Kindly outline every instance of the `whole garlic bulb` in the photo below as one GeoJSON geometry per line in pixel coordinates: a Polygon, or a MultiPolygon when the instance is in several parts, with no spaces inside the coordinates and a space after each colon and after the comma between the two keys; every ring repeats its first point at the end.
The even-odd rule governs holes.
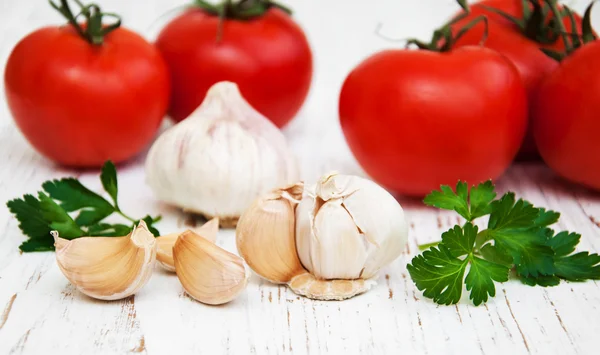
{"type": "Polygon", "coordinates": [[[307,189],[301,201],[303,184],[299,183],[275,190],[259,198],[241,217],[236,230],[236,239],[238,251],[255,273],[272,282],[286,284],[296,293],[313,299],[330,300],[344,300],[366,291],[375,283],[373,279],[380,268],[390,263],[400,255],[407,242],[408,227],[402,207],[387,191],[371,181],[353,176],[329,174],[322,177],[313,189],[307,189]]]}
{"type": "Polygon", "coordinates": [[[296,210],[296,240],[298,253],[301,261],[308,271],[320,279],[368,279],[376,275],[380,268],[395,260],[401,253],[407,242],[408,226],[402,208],[393,196],[372,181],[354,176],[331,174],[322,177],[313,191],[309,191],[296,210]]]}
{"type": "Polygon", "coordinates": [[[222,226],[235,225],[242,212],[259,196],[277,187],[294,182],[298,179],[298,167],[283,135],[277,127],[248,104],[243,98],[236,84],[229,82],[220,82],[210,88],[203,102],[188,118],[169,129],[158,138],[149,151],[146,163],[146,174],[148,184],[159,199],[210,218],[219,217],[222,226]]]}
{"type": "Polygon", "coordinates": [[[60,238],[57,232],[51,232],[55,240],[56,257],[59,268],[68,280],[81,292],[93,298],[104,300],[116,300],[128,297],[134,294],[148,282],[153,270],[157,247],[154,235],[148,229],[143,220],[128,236],[120,237],[83,237],[71,240],[60,238]]]}

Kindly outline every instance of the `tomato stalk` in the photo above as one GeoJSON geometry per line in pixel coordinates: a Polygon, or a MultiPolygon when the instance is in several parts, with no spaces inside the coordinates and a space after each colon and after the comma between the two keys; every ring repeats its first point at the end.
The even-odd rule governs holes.
{"type": "Polygon", "coordinates": [[[446,25],[434,31],[431,41],[428,43],[420,41],[416,39],[408,39],[406,46],[408,47],[412,44],[417,46],[420,49],[441,52],[446,52],[451,50],[456,42],[476,25],[481,22],[483,22],[485,27],[480,43],[482,46],[488,38],[488,21],[487,17],[482,15],[476,17],[456,32],[454,36],[451,26],[457,22],[465,18],[469,13],[465,12],[446,25]]]}
{"type": "MultiPolygon", "coordinates": [[[[597,39],[591,24],[591,11],[596,1],[595,0],[590,3],[585,12],[582,22],[581,35],[579,35],[577,26],[576,25],[573,12],[567,5],[563,6],[564,12],[570,19],[572,25],[571,28],[571,32],[568,32],[563,22],[561,21],[555,21],[554,26],[554,32],[559,34],[565,46],[565,51],[563,52],[554,51],[549,49],[542,49],[543,52],[549,56],[559,61],[563,59],[577,49],[584,45],[597,39]]],[[[554,15],[556,17],[562,14],[558,6],[558,0],[544,0],[554,15]]]]}
{"type": "Polygon", "coordinates": [[[556,42],[562,34],[554,29],[561,26],[564,28],[563,18],[567,15],[570,19],[571,23],[574,28],[576,27],[576,21],[571,11],[567,6],[563,6],[562,11],[558,6],[558,1],[554,0],[522,0],[522,17],[515,17],[500,10],[486,5],[479,5],[481,8],[499,15],[516,25],[524,36],[540,44],[551,44],[556,42]],[[547,18],[552,11],[553,17],[547,18]]]}
{"type": "Polygon", "coordinates": [[[219,24],[217,32],[217,42],[222,41],[224,20],[229,19],[247,21],[263,15],[271,8],[278,8],[290,15],[292,14],[292,10],[287,7],[274,1],[266,0],[240,0],[236,1],[230,0],[224,0],[220,3],[216,5],[204,0],[195,0],[194,4],[213,16],[219,16],[219,24]]]}
{"type": "Polygon", "coordinates": [[[70,8],[67,0],[60,0],[60,5],[56,4],[53,0],[49,0],[50,5],[60,13],[68,20],[69,24],[73,26],[79,35],[92,45],[100,45],[104,42],[104,37],[121,26],[121,18],[118,14],[102,12],[100,7],[95,3],[84,5],[80,0],[74,0],[75,2],[81,9],[79,13],[75,15],[70,8]],[[103,17],[110,17],[115,19],[115,22],[109,25],[103,25],[103,17]],[[86,20],[84,25],[80,24],[77,19],[81,16],[84,16],[86,20]]]}

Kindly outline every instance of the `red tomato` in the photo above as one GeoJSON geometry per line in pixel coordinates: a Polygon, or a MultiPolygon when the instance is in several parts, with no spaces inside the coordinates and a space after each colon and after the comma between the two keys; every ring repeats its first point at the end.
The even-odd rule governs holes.
{"type": "Polygon", "coordinates": [[[312,75],[312,57],[308,42],[301,28],[295,24],[289,15],[277,8],[271,8],[262,16],[246,21],[231,19],[224,20],[221,41],[217,42],[217,35],[219,24],[219,17],[198,8],[194,8],[187,11],[172,21],[161,31],[156,44],[166,61],[170,69],[173,94],[169,112],[173,119],[180,121],[189,116],[203,100],[208,89],[214,84],[221,81],[231,81],[237,83],[244,97],[259,111],[280,127],[284,125],[292,119],[301,107],[308,93],[312,75]]]}
{"type": "Polygon", "coordinates": [[[353,153],[366,172],[379,183],[396,192],[409,195],[422,196],[444,184],[454,184],[460,179],[473,184],[489,179],[497,179],[510,164],[518,150],[525,131],[527,119],[527,103],[525,91],[517,70],[504,57],[493,51],[482,47],[465,47],[446,53],[424,51],[390,50],[381,52],[369,58],[352,71],[343,85],[339,106],[342,129],[353,153]]]}
{"type": "Polygon", "coordinates": [[[169,82],[167,68],[158,51],[140,36],[121,27],[107,35],[102,45],[92,45],[79,36],[71,25],[57,27],[46,27],[33,32],[20,41],[10,55],[5,72],[5,89],[9,108],[18,126],[30,143],[43,155],[61,164],[82,167],[99,167],[108,159],[118,162],[124,161],[138,153],[152,140],[166,112],[169,98],[169,82]]]}
{"type": "Polygon", "coordinates": [[[595,41],[578,49],[571,55],[562,61],[560,67],[555,71],[543,82],[533,103],[533,130],[538,147],[543,159],[556,173],[569,180],[600,190],[600,141],[598,137],[600,130],[600,121],[598,117],[600,110],[600,63],[598,59],[600,55],[600,42],[595,41]]]}
{"type": "MultiPolygon", "coordinates": [[[[530,101],[537,93],[538,87],[544,78],[558,67],[558,62],[543,53],[539,48],[547,48],[562,51],[566,50],[563,42],[560,38],[551,44],[541,44],[523,34],[517,26],[502,16],[486,9],[482,5],[498,9],[514,17],[523,18],[522,0],[485,0],[470,6],[471,12],[468,17],[460,21],[452,28],[456,31],[477,16],[485,15],[489,20],[488,37],[484,44],[487,47],[493,49],[506,56],[517,68],[524,82],[530,101]]],[[[485,27],[482,22],[470,30],[456,43],[455,47],[479,44],[483,36],[485,27]]],[[[529,126],[519,154],[521,159],[534,159],[539,157],[531,129],[529,126]]],[[[575,14],[577,28],[581,29],[581,17],[575,14]]],[[[567,28],[571,28],[571,22],[566,16],[563,20],[567,28]]],[[[549,14],[549,18],[554,17],[549,14]]]]}

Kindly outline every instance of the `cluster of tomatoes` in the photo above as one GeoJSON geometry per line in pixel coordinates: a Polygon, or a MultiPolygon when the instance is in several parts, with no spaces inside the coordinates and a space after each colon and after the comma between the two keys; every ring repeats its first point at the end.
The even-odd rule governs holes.
{"type": "MultiPolygon", "coordinates": [[[[365,60],[349,74],[342,88],[339,105],[341,125],[352,152],[369,175],[394,192],[418,196],[459,179],[473,183],[498,178],[518,155],[526,160],[540,157],[562,177],[600,190],[600,169],[594,165],[600,153],[600,141],[595,137],[600,128],[600,62],[594,59],[600,54],[600,42],[582,40],[590,36],[589,10],[584,19],[549,0],[483,0],[436,32],[430,44],[413,41],[419,50],[397,49],[380,52],[365,60]],[[562,61],[557,60],[558,54],[570,52],[562,61]]],[[[99,6],[78,4],[85,23],[79,23],[65,0],[58,3],[50,2],[69,22],[67,26],[41,28],[21,40],[10,55],[5,72],[6,100],[19,128],[37,150],[54,161],[71,166],[100,166],[107,158],[120,163],[141,151],[153,138],[166,113],[178,122],[186,118],[202,101],[209,87],[222,80],[235,81],[248,101],[280,128],[293,118],[307,97],[312,75],[312,53],[302,29],[293,22],[286,8],[270,0],[225,1],[217,6],[200,0],[169,23],[153,45],[137,34],[122,27],[118,18],[112,24],[103,23],[103,17],[115,17],[101,12],[99,6]]]]}
{"type": "Polygon", "coordinates": [[[529,160],[541,157],[556,173],[571,181],[600,190],[600,141],[597,137],[600,131],[600,42],[596,40],[589,21],[591,4],[584,19],[566,7],[558,6],[557,1],[539,0],[484,0],[470,6],[470,11],[460,16],[436,33],[431,44],[418,43],[420,50],[387,50],[368,58],[350,73],[343,86],[340,101],[340,119],[346,138],[355,156],[364,168],[374,179],[397,193],[421,196],[443,184],[452,184],[459,179],[473,184],[489,179],[496,179],[507,169],[515,157],[529,160]],[[557,57],[566,52],[573,52],[561,61],[557,57]]]}

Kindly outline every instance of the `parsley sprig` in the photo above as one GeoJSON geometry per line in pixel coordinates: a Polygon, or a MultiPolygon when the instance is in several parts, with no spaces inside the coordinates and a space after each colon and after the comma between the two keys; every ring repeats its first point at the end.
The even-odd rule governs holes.
{"type": "Polygon", "coordinates": [[[506,282],[509,278],[509,273],[513,268],[518,279],[530,286],[554,286],[559,284],[561,279],[571,281],[600,280],[600,255],[586,252],[574,253],[581,237],[578,233],[564,232],[556,233],[548,227],[557,222],[560,217],[559,213],[535,207],[523,199],[516,200],[514,193],[508,192],[498,199],[491,180],[469,188],[465,182],[459,182],[454,190],[448,186],[441,186],[441,190],[432,192],[423,201],[427,205],[456,212],[466,220],[464,225],[457,225],[442,234],[442,242],[426,245],[430,248],[414,258],[407,268],[418,289],[427,297],[439,304],[456,304],[460,300],[464,284],[474,304],[480,305],[496,294],[495,282],[506,282]],[[484,216],[489,216],[487,228],[480,231],[473,221],[484,216]]]}
{"type": "MultiPolygon", "coordinates": [[[[19,248],[24,252],[47,251],[54,251],[54,241],[49,232],[56,230],[62,238],[73,239],[84,236],[123,236],[130,233],[134,225],[137,225],[140,219],[135,219],[122,212],[118,203],[118,185],[116,168],[112,162],[108,161],[103,166],[100,178],[104,189],[110,197],[112,203],[84,186],[76,178],[66,178],[48,181],[42,184],[43,191],[38,192],[36,196],[27,194],[20,198],[7,202],[7,206],[19,222],[19,227],[28,238],[19,248]],[[126,224],[119,223],[113,224],[102,222],[108,217],[116,213],[126,220],[126,224]]],[[[153,217],[148,215],[143,218],[150,230],[155,236],[159,236],[159,231],[151,225],[161,220],[161,216],[153,217]]]]}

